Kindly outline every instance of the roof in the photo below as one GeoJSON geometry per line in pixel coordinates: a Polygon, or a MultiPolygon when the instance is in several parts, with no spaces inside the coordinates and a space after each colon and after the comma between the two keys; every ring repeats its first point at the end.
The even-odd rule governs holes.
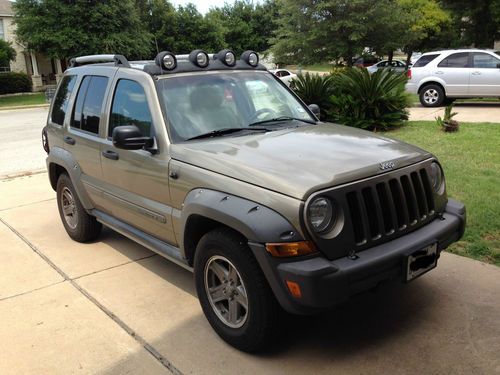
{"type": "Polygon", "coordinates": [[[12,5],[10,0],[0,0],[0,15],[5,16],[14,16],[14,12],[12,8],[12,5]]]}
{"type": "Polygon", "coordinates": [[[424,53],[423,55],[437,54],[452,53],[459,53],[478,52],[494,52],[493,50],[489,49],[469,48],[463,48],[459,49],[454,49],[444,50],[432,51],[424,53]]]}

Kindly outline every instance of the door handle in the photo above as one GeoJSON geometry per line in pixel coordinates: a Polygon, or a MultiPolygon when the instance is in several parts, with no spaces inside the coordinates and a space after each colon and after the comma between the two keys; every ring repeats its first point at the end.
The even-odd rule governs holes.
{"type": "Polygon", "coordinates": [[[472,72],[472,75],[481,75],[481,72],[475,71],[477,72],[472,72]]]}
{"type": "Polygon", "coordinates": [[[75,145],[76,142],[74,138],[67,136],[66,136],[62,139],[64,139],[64,142],[70,145],[75,145]]]}
{"type": "Polygon", "coordinates": [[[110,150],[105,150],[107,151],[103,151],[102,154],[104,157],[113,160],[118,160],[119,158],[119,154],[115,152],[110,150]]]}

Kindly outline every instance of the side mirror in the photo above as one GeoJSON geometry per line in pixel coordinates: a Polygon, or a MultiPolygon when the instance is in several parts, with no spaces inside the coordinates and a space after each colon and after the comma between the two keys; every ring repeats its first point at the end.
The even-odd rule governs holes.
{"type": "Polygon", "coordinates": [[[316,104],[310,104],[308,107],[315,116],[319,119],[320,115],[320,107],[316,104]]]}
{"type": "Polygon", "coordinates": [[[123,126],[119,126],[113,129],[112,138],[113,145],[117,148],[122,149],[131,150],[135,150],[152,148],[154,145],[154,138],[150,137],[144,137],[138,127],[134,125],[127,125],[123,126]]]}

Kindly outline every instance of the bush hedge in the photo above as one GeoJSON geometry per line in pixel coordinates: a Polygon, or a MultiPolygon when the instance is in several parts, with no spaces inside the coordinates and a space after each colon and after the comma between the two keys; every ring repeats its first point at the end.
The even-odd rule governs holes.
{"type": "Polygon", "coordinates": [[[26,92],[32,92],[32,82],[26,73],[10,72],[8,73],[0,73],[0,95],[4,94],[26,92]]]}

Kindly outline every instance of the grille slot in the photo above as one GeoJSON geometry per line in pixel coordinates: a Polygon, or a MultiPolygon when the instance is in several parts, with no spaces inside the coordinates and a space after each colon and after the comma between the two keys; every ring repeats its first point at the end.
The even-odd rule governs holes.
{"type": "Polygon", "coordinates": [[[360,246],[391,236],[395,236],[399,232],[403,232],[429,219],[434,213],[434,199],[426,170],[423,168],[416,171],[412,171],[395,178],[388,179],[369,186],[365,184],[357,189],[347,191],[345,196],[354,234],[356,245],[360,246]]]}

